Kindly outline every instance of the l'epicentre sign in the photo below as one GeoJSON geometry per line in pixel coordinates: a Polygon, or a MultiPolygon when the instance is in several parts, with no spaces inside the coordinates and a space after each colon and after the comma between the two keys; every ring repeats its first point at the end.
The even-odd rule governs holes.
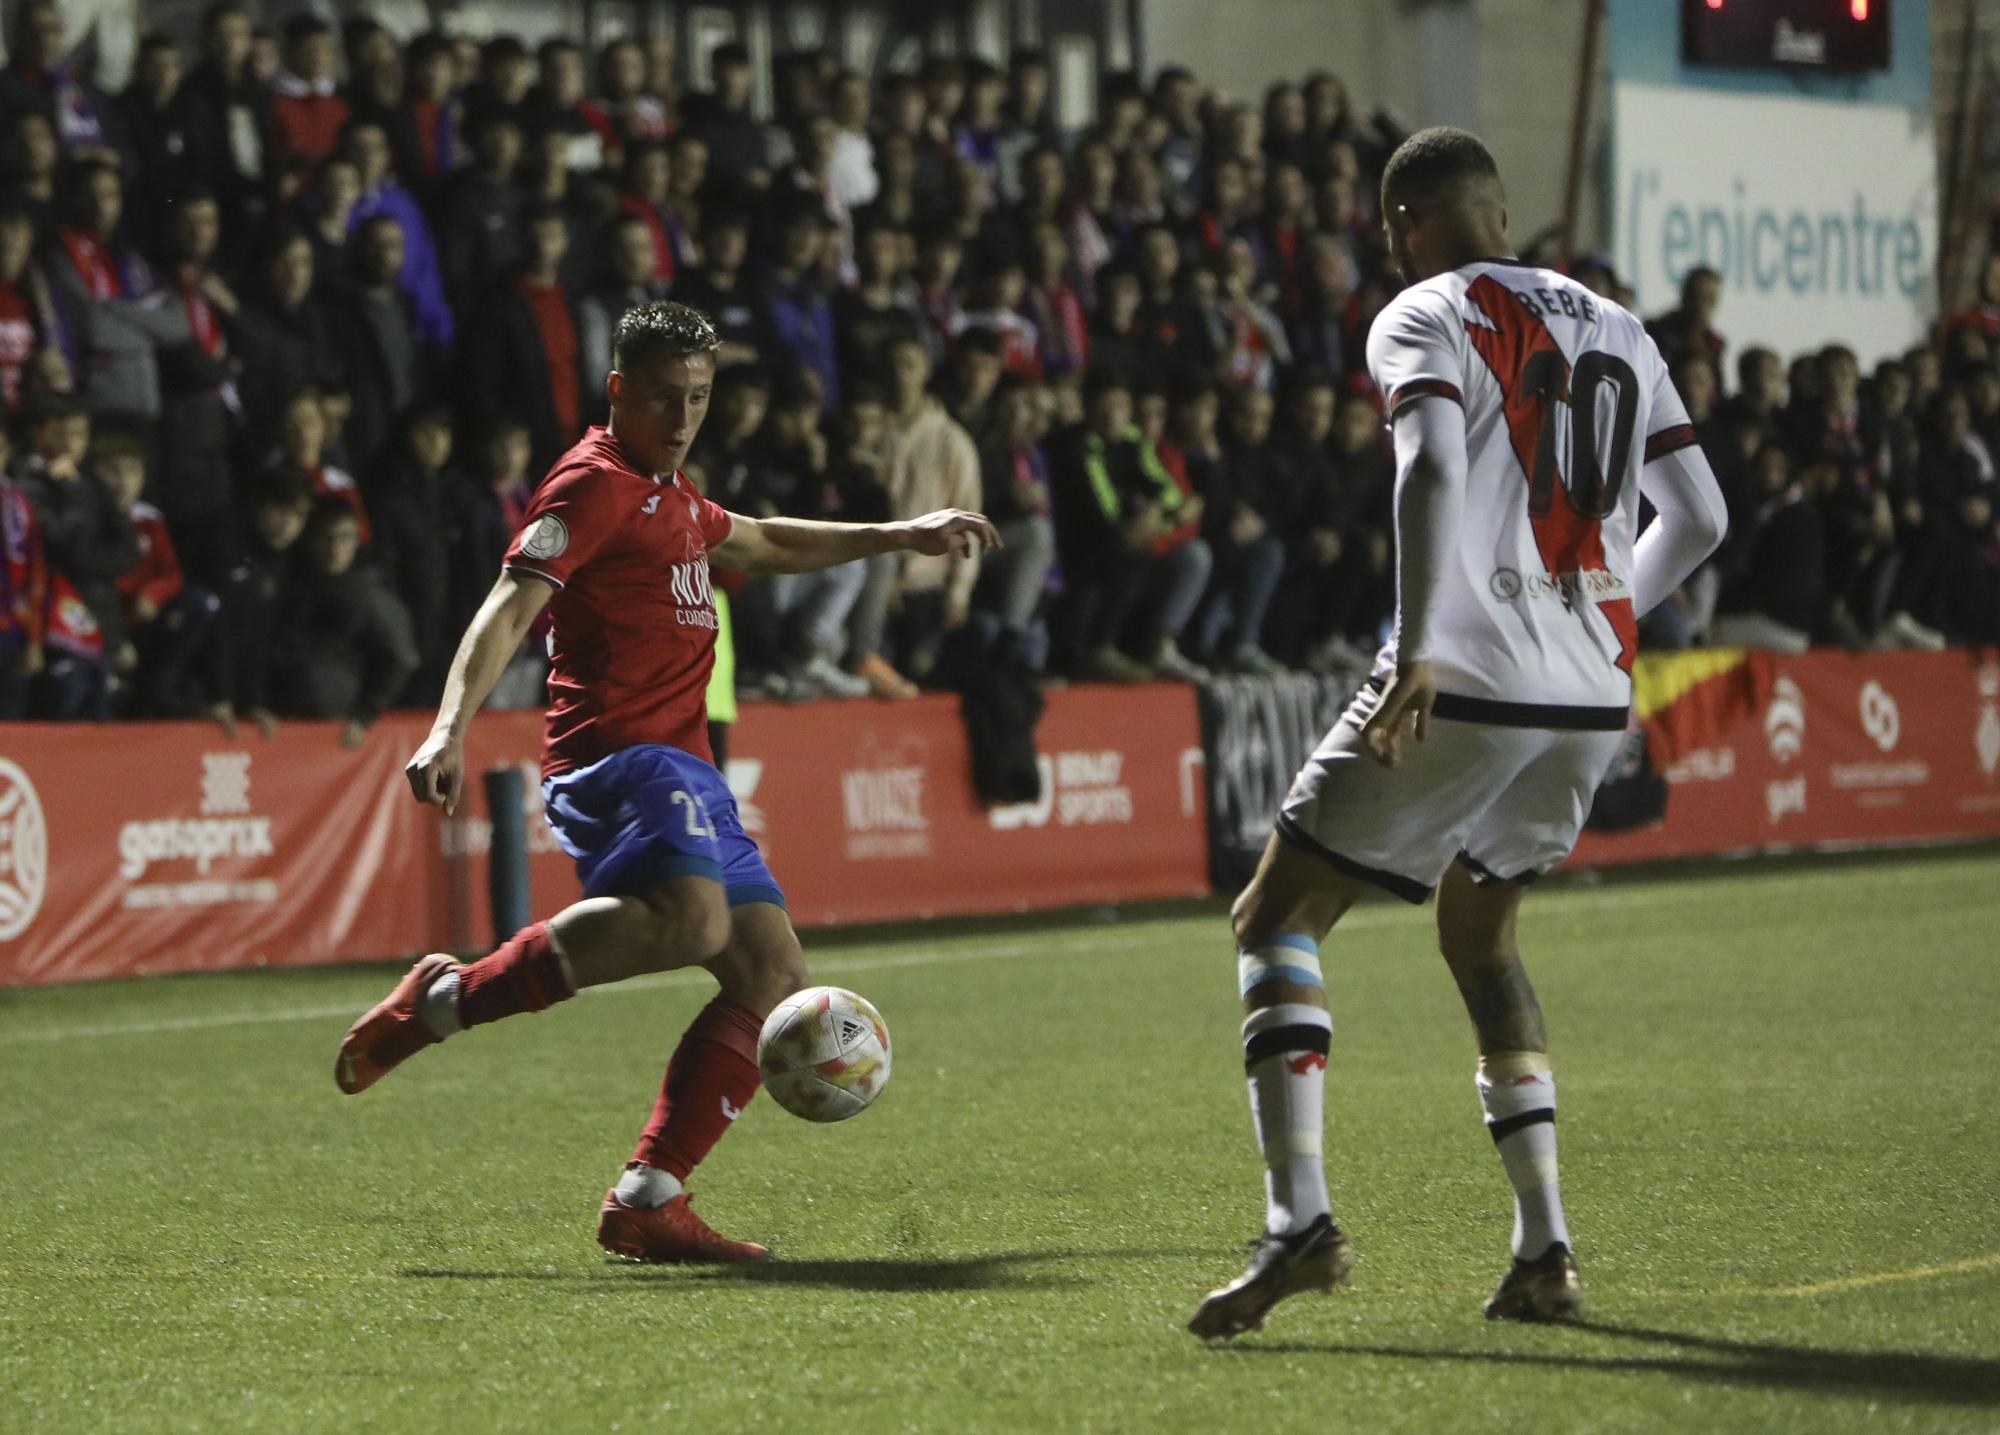
{"type": "Polygon", "coordinates": [[[1617,195],[1613,219],[1617,267],[1635,285],[1640,309],[1647,314],[1673,306],[1688,270],[1702,264],[1723,275],[1725,303],[1718,324],[1736,345],[1764,342],[1788,354],[1837,340],[1855,347],[1865,362],[1899,352],[1921,338],[1935,311],[1935,155],[1926,114],[1901,108],[1620,83],[1615,92],[1617,195]]]}

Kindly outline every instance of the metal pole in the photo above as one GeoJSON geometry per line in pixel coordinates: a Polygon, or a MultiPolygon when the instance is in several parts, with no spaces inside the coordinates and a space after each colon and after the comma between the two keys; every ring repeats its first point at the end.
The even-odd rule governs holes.
{"type": "Polygon", "coordinates": [[[525,813],[525,783],[519,767],[505,766],[488,770],[483,780],[491,828],[488,881],[490,906],[494,925],[494,941],[497,946],[529,923],[531,908],[525,813]]]}
{"type": "Polygon", "coordinates": [[[1603,0],[1586,0],[1585,27],[1577,76],[1572,128],[1564,185],[1562,213],[1559,228],[1562,256],[1565,261],[1573,254],[1583,165],[1596,72],[1598,51],[1604,14],[1603,0]]]}

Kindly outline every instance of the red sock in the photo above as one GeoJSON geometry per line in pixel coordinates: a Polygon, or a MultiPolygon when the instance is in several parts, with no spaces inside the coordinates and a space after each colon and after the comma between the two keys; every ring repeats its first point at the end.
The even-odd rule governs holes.
{"type": "Polygon", "coordinates": [[[763,1023],[748,1009],[719,995],[699,1013],[683,1036],[669,1064],[654,1111],[635,1152],[634,1161],[662,1169],[683,1182],[722,1137],[756,1093],[761,1080],[756,1058],[757,1041],[763,1023]]]}
{"type": "Polygon", "coordinates": [[[525,1012],[537,1012],[576,994],[551,941],[547,922],[528,925],[489,955],[460,969],[458,1009],[462,1024],[468,1028],[525,1012]]]}

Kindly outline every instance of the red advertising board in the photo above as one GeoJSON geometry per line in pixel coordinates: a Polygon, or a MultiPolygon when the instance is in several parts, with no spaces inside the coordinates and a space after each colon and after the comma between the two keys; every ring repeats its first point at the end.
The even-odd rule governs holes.
{"type": "MultiPolygon", "coordinates": [[[[313,963],[491,942],[484,881],[490,829],[475,775],[459,816],[449,822],[410,800],[400,769],[428,726],[423,717],[396,714],[378,723],[358,749],[341,748],[333,724],[287,723],[268,741],[249,734],[232,741],[203,723],[0,727],[0,986],[156,972],[313,963]]],[[[1039,803],[986,810],[972,793],[967,743],[955,700],[745,707],[726,770],[749,830],[764,844],[801,926],[1205,893],[1205,797],[1195,704],[1187,687],[1053,692],[1039,732],[1045,794],[1039,803]]],[[[486,714],[474,725],[468,767],[524,766],[534,910],[551,913],[578,893],[570,865],[542,820],[534,777],[540,714],[486,714]]]]}
{"type": "Polygon", "coordinates": [[[1570,863],[1585,866],[1748,851],[1897,844],[2000,836],[2000,659],[1990,652],[1850,654],[1822,650],[1791,658],[1770,654],[1690,654],[1658,659],[1651,675],[1664,690],[1660,705],[1648,712],[1642,682],[1640,708],[1669,794],[1663,822],[1618,834],[1586,833],[1570,863]],[[1688,680],[1674,684],[1675,664],[1688,680]]]}

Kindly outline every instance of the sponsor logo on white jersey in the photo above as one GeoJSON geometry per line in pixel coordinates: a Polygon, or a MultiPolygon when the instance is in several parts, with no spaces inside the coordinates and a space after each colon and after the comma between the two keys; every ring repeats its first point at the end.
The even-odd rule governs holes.
{"type": "Polygon", "coordinates": [[[1495,569],[1488,588],[1496,598],[1506,602],[1554,597],[1569,605],[1579,601],[1595,604],[1631,597],[1629,585],[1619,576],[1604,570],[1581,570],[1560,574],[1524,573],[1509,567],[1495,569]]]}

